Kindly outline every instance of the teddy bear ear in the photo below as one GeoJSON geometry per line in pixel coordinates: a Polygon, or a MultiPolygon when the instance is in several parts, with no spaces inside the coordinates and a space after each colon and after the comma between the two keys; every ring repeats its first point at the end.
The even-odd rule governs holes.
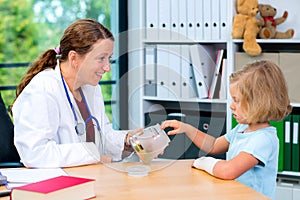
{"type": "Polygon", "coordinates": [[[263,4],[258,4],[258,9],[261,10],[261,8],[265,5],[263,4]]]}

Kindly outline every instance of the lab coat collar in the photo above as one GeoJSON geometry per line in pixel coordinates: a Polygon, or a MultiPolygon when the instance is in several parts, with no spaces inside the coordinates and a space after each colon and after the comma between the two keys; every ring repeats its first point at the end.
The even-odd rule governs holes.
{"type": "Polygon", "coordinates": [[[61,71],[60,70],[60,63],[58,58],[57,60],[57,64],[55,68],[55,72],[60,75],[61,71]]]}

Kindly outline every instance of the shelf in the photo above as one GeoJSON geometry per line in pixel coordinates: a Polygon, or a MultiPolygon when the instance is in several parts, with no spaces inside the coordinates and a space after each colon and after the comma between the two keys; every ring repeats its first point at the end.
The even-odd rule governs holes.
{"type": "Polygon", "coordinates": [[[178,102],[195,103],[219,103],[226,104],[227,102],[227,100],[225,99],[201,99],[197,98],[181,99],[173,99],[161,98],[149,96],[144,96],[143,98],[144,100],[153,101],[159,101],[174,102],[178,102]]]}
{"type": "Polygon", "coordinates": [[[196,44],[200,43],[204,44],[208,43],[206,44],[225,44],[228,42],[225,40],[201,40],[197,41],[193,40],[188,40],[189,39],[185,40],[143,40],[143,43],[146,44],[196,44]]]}
{"type": "MultiPolygon", "coordinates": [[[[276,44],[280,43],[278,44],[298,44],[300,43],[300,39],[257,39],[256,41],[259,43],[268,43],[272,44],[272,43],[276,44]]],[[[242,43],[245,41],[242,39],[233,39],[232,42],[235,43],[242,43]]]]}
{"type": "Polygon", "coordinates": [[[279,172],[277,173],[278,177],[291,177],[295,178],[300,179],[300,172],[285,171],[281,171],[283,172],[279,172]]]}
{"type": "Polygon", "coordinates": [[[152,105],[150,110],[148,110],[148,112],[154,109],[154,110],[163,108],[165,110],[170,110],[178,112],[186,111],[197,112],[209,112],[217,114],[218,113],[226,113],[226,100],[210,99],[185,99],[179,100],[161,99],[153,97],[144,97],[143,99],[145,103],[149,103],[152,105]]]}
{"type": "Polygon", "coordinates": [[[284,172],[278,172],[277,175],[277,182],[289,183],[296,184],[300,185],[300,172],[282,171],[284,172]]]}
{"type": "Polygon", "coordinates": [[[300,107],[300,103],[291,103],[292,107],[300,107]]]}

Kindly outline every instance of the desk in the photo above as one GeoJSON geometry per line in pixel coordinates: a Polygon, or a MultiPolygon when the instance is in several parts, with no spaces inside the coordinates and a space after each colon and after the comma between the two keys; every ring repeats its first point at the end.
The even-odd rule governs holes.
{"type": "MultiPolygon", "coordinates": [[[[222,180],[209,175],[203,171],[191,168],[192,160],[178,160],[174,161],[162,160],[154,161],[149,165],[152,171],[146,177],[132,177],[125,173],[125,167],[129,165],[136,165],[136,163],[113,163],[105,165],[92,165],[79,167],[67,168],[63,169],[70,175],[96,179],[95,187],[96,197],[95,199],[99,199],[103,200],[107,199],[111,200],[118,199],[134,200],[138,199],[140,200],[181,199],[188,199],[223,200],[227,199],[234,200],[242,200],[246,199],[265,200],[269,198],[234,180],[222,180]]],[[[10,198],[0,198],[2,200],[10,198]]]]}

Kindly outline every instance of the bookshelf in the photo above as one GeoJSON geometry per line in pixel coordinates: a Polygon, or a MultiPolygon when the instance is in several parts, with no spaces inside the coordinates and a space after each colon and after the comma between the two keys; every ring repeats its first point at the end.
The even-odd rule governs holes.
{"type": "MultiPolygon", "coordinates": [[[[130,112],[134,113],[132,117],[131,127],[140,126],[145,126],[168,119],[168,114],[178,113],[182,113],[188,116],[185,120],[203,130],[220,134],[224,133],[227,126],[226,121],[227,99],[223,98],[211,99],[207,98],[209,87],[203,92],[203,86],[199,87],[201,81],[196,81],[197,76],[193,76],[196,80],[189,81],[190,76],[186,74],[190,69],[191,55],[200,45],[210,53],[213,61],[217,58],[217,50],[222,49],[226,50],[228,45],[227,35],[218,28],[218,34],[213,37],[213,29],[210,30],[211,36],[204,34],[204,23],[200,25],[200,29],[197,25],[205,15],[198,16],[197,21],[189,20],[196,18],[200,13],[196,11],[196,5],[206,7],[201,1],[182,1],[176,0],[168,1],[147,1],[145,0],[140,2],[136,1],[130,1],[134,8],[135,15],[132,19],[132,43],[132,57],[130,65],[138,67],[133,67],[134,74],[129,74],[132,78],[131,82],[135,82],[136,86],[129,86],[134,88],[131,93],[132,105],[130,112]],[[164,51],[170,53],[163,56],[158,56],[154,59],[161,72],[154,71],[157,80],[151,80],[156,88],[155,95],[150,92],[145,92],[147,89],[148,80],[144,80],[145,74],[149,68],[147,61],[147,55],[148,51],[144,48],[154,47],[156,51],[164,53],[164,51]],[[158,29],[148,30],[151,26],[148,29],[147,12],[153,14],[157,10],[157,15],[163,16],[153,23],[153,26],[162,26],[158,29]],[[221,126],[217,125],[217,130],[208,130],[209,124],[219,123],[222,118],[221,126]],[[167,21],[165,16],[167,12],[173,18],[178,18],[178,21],[174,20],[167,21]],[[169,90],[160,85],[162,82],[167,83],[169,81],[169,90]],[[180,20],[184,15],[181,10],[186,10],[186,22],[180,20]],[[159,60],[169,56],[169,61],[159,60]],[[216,122],[210,122],[210,117],[214,117],[216,122]],[[169,31],[161,25],[169,26],[169,31]],[[172,70],[168,69],[168,65],[172,66],[172,70]],[[167,5],[171,8],[164,9],[167,5]],[[181,28],[183,23],[185,30],[181,28]],[[196,86],[191,84],[195,81],[196,86]],[[139,104],[132,101],[137,100],[139,104]],[[194,9],[194,13],[190,11],[194,9]],[[140,38],[139,42],[136,38],[140,38]],[[182,66],[185,66],[184,71],[182,66]],[[184,81],[182,77],[186,78],[184,81]]],[[[195,150],[192,159],[198,156],[197,150],[195,150]]],[[[225,15],[223,24],[228,24],[226,15],[225,15]]],[[[229,10],[226,9],[221,12],[227,14],[229,10]]],[[[151,16],[155,20],[156,16],[151,16]]],[[[198,56],[203,55],[198,52],[198,56]]],[[[192,142],[188,141],[188,146],[192,142]]],[[[211,68],[211,74],[214,68],[211,68]]],[[[180,158],[188,158],[184,156],[180,158]]],[[[186,153],[190,156],[192,154],[186,153]]]]}
{"type": "MultiPolygon", "coordinates": [[[[201,39],[196,33],[193,39],[186,29],[186,37],[182,38],[180,34],[172,37],[173,29],[172,22],[166,23],[166,27],[171,29],[171,33],[166,30],[159,27],[159,22],[156,24],[159,31],[162,32],[162,37],[152,38],[147,38],[147,1],[129,0],[129,25],[130,29],[129,40],[129,66],[131,70],[129,74],[129,110],[130,118],[129,127],[134,128],[146,125],[145,120],[145,114],[162,110],[164,116],[169,112],[192,111],[196,110],[205,111],[213,113],[224,113],[225,132],[232,128],[232,115],[229,107],[231,102],[231,98],[221,99],[217,99],[197,98],[197,96],[192,96],[188,98],[178,97],[169,97],[150,95],[145,95],[144,87],[145,83],[145,47],[153,45],[189,46],[197,44],[210,46],[216,50],[221,49],[226,49],[226,72],[227,76],[231,73],[241,64],[241,60],[236,60],[239,54],[243,54],[242,46],[244,41],[240,39],[232,39],[231,34],[232,20],[236,12],[235,8],[236,0],[226,1],[226,5],[221,5],[225,12],[227,21],[219,23],[220,27],[224,23],[227,25],[227,30],[221,30],[223,35],[218,38],[205,38],[203,34],[201,39]],[[168,38],[169,34],[172,35],[168,38]]],[[[293,39],[257,39],[258,44],[262,47],[263,54],[258,57],[248,57],[247,59],[253,60],[268,57],[268,54],[276,54],[279,65],[282,60],[281,56],[290,53],[295,54],[300,53],[300,32],[299,9],[300,3],[296,0],[289,0],[285,1],[275,0],[260,0],[259,3],[272,4],[277,10],[277,15],[274,17],[280,17],[286,9],[290,14],[285,22],[277,26],[278,31],[283,31],[292,28],[296,31],[293,39]]],[[[300,70],[296,67],[287,68],[300,62],[300,56],[294,56],[295,62],[293,63],[282,64],[284,72],[286,71],[287,81],[291,91],[289,91],[294,109],[293,114],[299,114],[300,103],[300,99],[296,94],[300,93],[291,89],[300,87],[300,83],[296,76],[290,77],[291,74],[298,75],[300,70]],[[292,71],[287,70],[292,68],[292,71]]],[[[178,0],[167,0],[167,5],[176,2],[186,2],[178,0]]],[[[156,1],[152,1],[151,12],[156,13],[154,8],[156,1]]],[[[178,7],[181,11],[188,8],[179,3],[178,7]]],[[[177,7],[170,8],[170,10],[159,14],[165,15],[177,7]]],[[[226,91],[228,97],[230,97],[227,86],[226,91]]],[[[195,32],[200,31],[196,27],[195,32]]],[[[201,112],[197,117],[201,118],[201,112]]],[[[197,22],[193,24],[197,27],[197,22]]],[[[189,22],[185,25],[189,26],[189,22]]]]}
{"type": "MultiPolygon", "coordinates": [[[[193,39],[186,30],[186,35],[183,34],[174,34],[164,30],[159,30],[162,36],[155,39],[147,37],[147,32],[146,28],[147,24],[146,20],[147,6],[147,0],[140,1],[132,0],[129,3],[131,9],[129,19],[130,28],[129,41],[129,65],[132,70],[128,75],[131,83],[129,86],[129,103],[131,106],[130,112],[135,113],[130,116],[131,121],[130,121],[129,127],[144,126],[145,122],[144,114],[151,109],[155,109],[156,106],[158,102],[176,102],[183,105],[183,108],[190,109],[186,106],[187,102],[195,106],[202,107],[208,104],[216,104],[218,108],[221,103],[222,111],[226,112],[226,107],[227,99],[215,99],[199,98],[195,95],[189,96],[183,96],[175,95],[175,97],[154,95],[147,95],[144,90],[145,64],[145,47],[150,46],[169,46],[173,47],[190,46],[200,44],[207,46],[210,46],[216,50],[221,49],[228,49],[228,35],[222,36],[225,38],[212,39],[197,39],[195,34],[193,39]],[[167,34],[171,34],[170,38],[166,37],[167,34]],[[172,38],[175,35],[176,39],[172,38]]],[[[177,9],[181,8],[181,11],[184,7],[188,10],[187,5],[181,6],[184,1],[174,0],[165,2],[174,4],[174,1],[178,3],[177,9]]],[[[158,1],[148,1],[152,4],[159,4],[158,1]]],[[[188,60],[189,55],[183,59],[188,60]]],[[[152,10],[154,11],[153,5],[151,5],[152,10]]],[[[158,10],[156,14],[160,14],[158,10]]],[[[171,21],[168,25],[172,25],[171,21]]],[[[225,13],[229,12],[227,9],[225,13]]],[[[197,1],[194,1],[195,5],[197,1]]],[[[186,27],[189,24],[185,24],[186,27]]]]}

